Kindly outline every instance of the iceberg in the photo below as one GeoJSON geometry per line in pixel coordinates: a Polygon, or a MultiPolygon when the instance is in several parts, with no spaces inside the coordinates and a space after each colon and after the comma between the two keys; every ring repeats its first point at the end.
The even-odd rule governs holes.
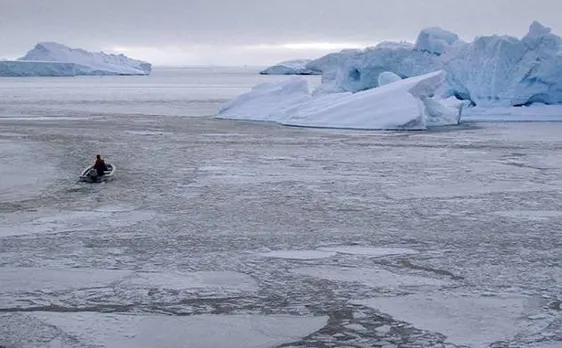
{"type": "Polygon", "coordinates": [[[323,76],[322,83],[313,94],[320,94],[338,92],[357,92],[379,87],[379,76],[384,72],[391,72],[402,78],[407,78],[441,70],[447,72],[447,80],[439,94],[444,98],[452,96],[478,106],[515,106],[530,105],[534,103],[555,104],[562,104],[562,38],[553,34],[550,29],[537,22],[532,22],[527,35],[520,39],[514,37],[497,35],[478,37],[468,43],[459,39],[458,35],[440,28],[430,28],[422,30],[414,44],[405,42],[385,42],[358,52],[341,52],[336,55],[332,54],[309,62],[308,66],[322,65],[323,76]]]}
{"type": "Polygon", "coordinates": [[[462,108],[442,101],[435,97],[435,92],[447,81],[444,70],[431,73],[393,82],[375,89],[356,93],[335,93],[313,96],[309,93],[307,81],[298,77],[285,81],[268,83],[256,86],[249,92],[225,104],[218,113],[218,117],[223,118],[276,122],[284,125],[310,127],[374,130],[390,130],[394,129],[421,130],[431,127],[459,124],[462,108]]]}
{"type": "Polygon", "coordinates": [[[403,78],[392,72],[385,71],[378,75],[378,84],[379,86],[383,86],[400,80],[403,78]]]}
{"type": "Polygon", "coordinates": [[[250,91],[237,97],[223,105],[219,110],[218,115],[222,118],[271,122],[278,122],[284,118],[288,110],[299,104],[309,101],[311,98],[307,81],[301,78],[294,77],[285,81],[264,83],[253,87],[250,91]]]}
{"type": "Polygon", "coordinates": [[[307,64],[312,60],[306,59],[296,59],[282,62],[268,68],[260,72],[260,74],[265,75],[321,75],[322,71],[307,67],[307,64]]]}
{"type": "Polygon", "coordinates": [[[12,61],[0,61],[0,76],[69,76],[92,75],[150,75],[152,67],[150,63],[129,58],[122,54],[107,54],[102,52],[96,53],[90,52],[80,49],[76,49],[70,48],[64,45],[52,42],[43,42],[38,44],[23,57],[12,61]]]}

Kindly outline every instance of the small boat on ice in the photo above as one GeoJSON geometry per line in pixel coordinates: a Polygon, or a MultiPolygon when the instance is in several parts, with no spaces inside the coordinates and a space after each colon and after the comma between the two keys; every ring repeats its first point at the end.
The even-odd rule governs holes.
{"type": "Polygon", "coordinates": [[[115,172],[116,167],[112,164],[106,163],[107,170],[105,171],[103,176],[99,177],[96,170],[94,168],[94,164],[84,169],[80,177],[80,181],[87,182],[103,182],[108,181],[112,179],[115,172]]]}

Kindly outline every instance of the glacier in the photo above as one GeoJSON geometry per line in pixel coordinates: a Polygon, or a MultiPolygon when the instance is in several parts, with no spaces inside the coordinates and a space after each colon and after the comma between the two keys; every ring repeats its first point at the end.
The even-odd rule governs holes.
{"type": "Polygon", "coordinates": [[[272,66],[265,69],[260,72],[260,74],[265,75],[321,75],[322,71],[314,68],[310,68],[306,65],[312,60],[308,59],[296,59],[294,60],[284,61],[272,66]]]}
{"type": "Polygon", "coordinates": [[[122,54],[108,54],[101,52],[96,53],[87,51],[82,49],[74,49],[58,43],[50,42],[42,42],[38,44],[24,56],[16,60],[0,61],[0,76],[7,77],[30,76],[72,76],[95,75],[150,75],[152,67],[150,63],[129,58],[122,54]]]}
{"type": "Polygon", "coordinates": [[[435,98],[435,92],[446,82],[446,74],[443,70],[394,82],[378,88],[356,93],[334,93],[314,96],[310,93],[307,81],[301,78],[293,78],[285,81],[265,83],[254,87],[251,91],[240,96],[227,103],[219,110],[218,117],[223,118],[274,122],[290,126],[357,129],[369,130],[384,129],[424,130],[430,127],[455,125],[459,123],[462,110],[461,103],[454,104],[435,98]]]}
{"type": "Polygon", "coordinates": [[[403,78],[416,76],[443,69],[447,74],[447,81],[439,93],[444,98],[452,96],[465,100],[476,106],[513,106],[530,105],[534,103],[555,104],[562,104],[562,39],[548,28],[537,22],[530,24],[529,33],[520,39],[514,37],[497,35],[477,37],[471,42],[463,42],[455,33],[439,28],[428,28],[421,31],[415,43],[403,42],[385,42],[361,51],[343,51],[336,54],[331,54],[309,62],[308,66],[321,65],[324,72],[322,83],[314,93],[319,94],[338,92],[357,92],[379,87],[379,76],[384,72],[391,72],[403,78]]]}

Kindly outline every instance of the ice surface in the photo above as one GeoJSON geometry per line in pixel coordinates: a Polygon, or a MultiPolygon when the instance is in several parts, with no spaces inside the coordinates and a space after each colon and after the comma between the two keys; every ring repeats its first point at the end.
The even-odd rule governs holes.
{"type": "Polygon", "coordinates": [[[401,321],[409,322],[418,328],[441,333],[447,336],[449,342],[456,344],[463,344],[472,347],[485,347],[494,342],[507,339],[511,339],[530,325],[529,321],[525,318],[536,306],[529,298],[521,296],[485,297],[470,295],[442,294],[417,294],[400,297],[378,298],[352,302],[367,306],[388,314],[401,321]]]}
{"type": "Polygon", "coordinates": [[[285,259],[304,260],[322,259],[332,257],[338,254],[329,250],[324,251],[312,250],[280,250],[278,251],[273,251],[259,254],[264,257],[285,259]]]}
{"type": "MultiPolygon", "coordinates": [[[[214,347],[251,348],[272,347],[299,340],[327,325],[327,317],[303,317],[248,315],[200,315],[184,317],[149,315],[129,315],[90,313],[59,313],[37,312],[26,316],[30,326],[34,320],[40,320],[46,326],[56,327],[59,331],[59,335],[47,341],[64,340],[65,337],[74,337],[81,347],[100,346],[108,348],[148,348],[159,347],[163,348],[190,347],[197,348],[214,347]]],[[[28,331],[26,341],[31,336],[38,342],[45,341],[46,337],[41,337],[41,330],[28,331]]]]}
{"type": "Polygon", "coordinates": [[[243,273],[224,271],[174,272],[138,272],[123,270],[113,270],[86,268],[55,268],[1,267],[0,274],[2,281],[0,285],[0,294],[7,294],[0,302],[1,306],[8,306],[12,303],[8,294],[19,293],[32,293],[47,294],[53,292],[68,291],[88,289],[119,288],[121,293],[135,294],[137,290],[156,289],[171,291],[177,293],[182,291],[212,293],[215,298],[219,298],[226,293],[245,293],[257,291],[258,287],[257,282],[251,277],[243,273]]]}
{"type": "Polygon", "coordinates": [[[516,219],[529,220],[534,220],[538,221],[554,219],[558,218],[562,218],[562,212],[558,211],[523,211],[519,210],[517,211],[501,211],[491,212],[491,214],[508,218],[516,219]]]}
{"type": "Polygon", "coordinates": [[[382,288],[394,288],[420,286],[430,286],[439,287],[449,285],[449,282],[443,280],[416,276],[396,274],[382,269],[364,268],[351,268],[323,266],[317,267],[308,267],[295,269],[291,272],[302,275],[335,281],[352,282],[357,282],[369,287],[382,288]]]}
{"type": "Polygon", "coordinates": [[[346,254],[366,256],[373,257],[381,257],[395,255],[403,255],[416,254],[420,252],[412,249],[404,248],[384,248],[372,247],[353,245],[343,245],[339,246],[322,247],[318,250],[346,254]]]}
{"type": "Polygon", "coordinates": [[[293,126],[359,129],[424,129],[428,126],[441,126],[458,124],[460,117],[460,110],[449,107],[432,97],[437,89],[444,83],[445,74],[441,71],[402,80],[371,90],[353,94],[347,93],[328,94],[312,97],[308,92],[306,81],[296,78],[285,81],[257,86],[251,91],[238,97],[224,105],[217,116],[224,118],[242,119],[262,121],[271,121],[293,126]]]}
{"type": "Polygon", "coordinates": [[[92,269],[85,268],[75,269],[28,268],[21,267],[0,267],[0,293],[24,292],[43,291],[57,291],[77,289],[81,288],[108,287],[111,283],[119,281],[132,274],[132,271],[92,269]]]}
{"type": "Polygon", "coordinates": [[[408,186],[384,189],[387,194],[392,197],[398,199],[424,198],[429,197],[440,197],[445,198],[487,195],[488,194],[504,192],[525,192],[542,191],[547,189],[547,185],[529,182],[519,183],[519,185],[514,185],[513,182],[503,181],[490,181],[485,183],[480,183],[477,185],[465,183],[445,183],[438,185],[427,185],[422,183],[417,186],[408,186]]]}
{"type": "Polygon", "coordinates": [[[18,221],[12,224],[6,224],[0,227],[0,236],[12,236],[51,233],[58,233],[72,231],[80,231],[106,228],[111,229],[133,225],[140,222],[150,220],[156,217],[154,213],[145,211],[125,210],[111,210],[115,207],[100,207],[99,210],[58,212],[52,215],[46,215],[38,217],[30,221],[18,221]]]}
{"type": "Polygon", "coordinates": [[[53,121],[70,120],[74,121],[75,120],[84,120],[88,118],[84,117],[79,117],[57,116],[27,116],[25,117],[0,117],[0,122],[3,121],[53,121]]]}
{"type": "Polygon", "coordinates": [[[176,272],[172,273],[152,272],[146,272],[138,273],[122,281],[119,285],[126,288],[157,288],[171,290],[200,289],[226,289],[238,291],[251,292],[257,290],[257,283],[249,276],[241,273],[224,271],[226,272],[198,272],[184,273],[176,272]]]}
{"type": "Polygon", "coordinates": [[[293,60],[281,62],[264,70],[259,73],[265,75],[318,75],[322,73],[321,71],[313,69],[308,68],[307,65],[311,60],[309,59],[297,59],[293,60]]]}
{"type": "MultiPolygon", "coordinates": [[[[52,162],[41,163],[37,157],[40,153],[35,153],[36,149],[21,143],[16,142],[16,140],[0,140],[0,161],[2,164],[0,167],[0,203],[17,200],[23,200],[35,197],[48,187],[54,180],[54,176],[56,169],[52,162]]],[[[4,227],[0,227],[0,232],[3,228],[4,227]]]]}
{"type": "Polygon", "coordinates": [[[540,121],[547,122],[562,122],[562,105],[554,105],[534,104],[528,107],[484,107],[464,108],[463,111],[462,122],[536,122],[540,121]]]}
{"type": "Polygon", "coordinates": [[[378,76],[385,71],[390,71],[402,77],[411,77],[442,69],[447,72],[447,87],[442,91],[445,97],[454,95],[480,106],[510,106],[537,103],[557,104],[562,102],[562,83],[559,77],[562,73],[562,39],[536,21],[530,25],[529,33],[521,39],[505,36],[492,36],[478,37],[470,43],[461,42],[457,35],[439,28],[429,28],[421,32],[415,45],[404,43],[383,43],[375,47],[366,49],[360,53],[348,54],[340,54],[338,61],[323,59],[336,64],[332,69],[323,68],[331,74],[323,77],[323,85],[319,87],[319,91],[346,91],[355,92],[378,87],[378,76]]]}
{"type": "Polygon", "coordinates": [[[16,61],[0,61],[0,76],[68,76],[91,75],[148,75],[151,71],[151,64],[149,63],[129,58],[123,55],[107,54],[102,52],[96,53],[89,52],[81,49],[73,49],[57,43],[51,42],[40,42],[23,57],[16,61]]]}

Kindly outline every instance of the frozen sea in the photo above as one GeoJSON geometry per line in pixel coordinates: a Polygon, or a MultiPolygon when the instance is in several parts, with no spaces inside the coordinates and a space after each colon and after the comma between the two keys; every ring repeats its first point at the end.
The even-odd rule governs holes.
{"type": "Polygon", "coordinates": [[[287,77],[257,76],[257,69],[189,68],[183,69],[156,69],[147,77],[0,78],[0,348],[116,347],[133,348],[166,347],[522,347],[551,348],[562,346],[562,123],[471,123],[432,132],[367,132],[297,128],[217,119],[212,116],[223,102],[259,83],[287,77]],[[78,174],[99,152],[118,167],[114,181],[96,185],[77,183],[78,174]]]}

